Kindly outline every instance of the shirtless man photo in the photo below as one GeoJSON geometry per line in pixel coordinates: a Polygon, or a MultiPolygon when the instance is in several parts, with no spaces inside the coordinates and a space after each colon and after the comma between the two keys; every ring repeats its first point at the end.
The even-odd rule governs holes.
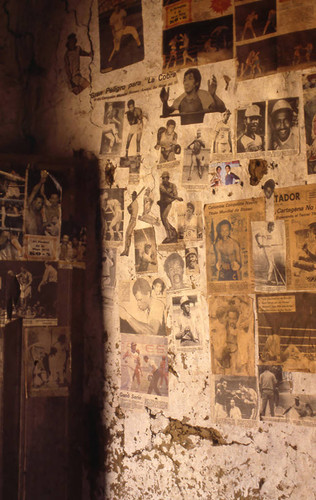
{"type": "Polygon", "coordinates": [[[231,224],[228,220],[224,219],[217,226],[217,237],[214,246],[216,261],[216,268],[218,271],[218,281],[233,281],[241,279],[241,255],[240,246],[238,242],[230,236],[231,232],[231,224]]]}

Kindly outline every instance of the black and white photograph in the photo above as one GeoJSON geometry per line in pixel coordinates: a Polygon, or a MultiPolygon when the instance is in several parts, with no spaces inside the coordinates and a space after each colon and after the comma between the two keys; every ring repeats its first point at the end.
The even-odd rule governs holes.
{"type": "Polygon", "coordinates": [[[26,167],[22,165],[14,165],[1,163],[0,168],[0,207],[1,205],[0,218],[1,223],[0,232],[0,260],[10,260],[21,259],[23,254],[23,235],[24,207],[26,183],[26,167]]]}
{"type": "Polygon", "coordinates": [[[316,59],[316,49],[315,45],[316,29],[311,29],[304,31],[290,33],[277,37],[278,67],[283,71],[290,71],[295,69],[308,67],[315,63],[316,59]]]}
{"type": "Polygon", "coordinates": [[[130,65],[144,59],[143,23],[142,16],[142,7],[141,0],[116,0],[113,2],[110,0],[99,0],[98,4],[99,18],[100,52],[100,69],[101,73],[107,72],[130,65]]]}
{"type": "Polygon", "coordinates": [[[104,118],[102,128],[102,134],[100,151],[100,155],[118,155],[121,153],[122,143],[123,130],[124,118],[124,109],[125,105],[124,101],[112,101],[110,102],[106,102],[104,106],[104,118]]]}
{"type": "Polygon", "coordinates": [[[201,240],[203,236],[202,206],[200,201],[189,201],[182,204],[181,209],[180,207],[177,214],[178,220],[178,238],[181,240],[201,240]]]}
{"type": "Polygon", "coordinates": [[[236,50],[238,65],[238,70],[237,74],[239,80],[242,80],[259,77],[271,74],[276,72],[278,67],[277,52],[277,37],[272,37],[260,41],[238,46],[237,45],[236,50]]]}
{"type": "Polygon", "coordinates": [[[252,245],[253,265],[255,280],[255,291],[273,291],[273,289],[286,289],[286,248],[285,229],[284,220],[265,222],[267,221],[251,222],[252,230],[252,245]]]}
{"type": "Polygon", "coordinates": [[[107,187],[112,188],[113,185],[115,181],[117,166],[117,158],[111,158],[107,157],[104,161],[101,158],[100,163],[100,167],[99,171],[100,177],[100,185],[101,189],[107,187]]]}
{"type": "Polygon", "coordinates": [[[248,104],[245,108],[237,110],[237,153],[245,153],[261,151],[265,150],[265,118],[266,106],[265,102],[256,102],[248,104]]]}
{"type": "Polygon", "coordinates": [[[142,197],[143,202],[142,205],[143,209],[142,214],[138,216],[139,220],[153,226],[160,226],[160,222],[159,217],[155,214],[159,213],[155,211],[157,204],[154,197],[153,189],[149,187],[145,187],[142,197]]]}
{"type": "Polygon", "coordinates": [[[301,393],[293,390],[293,373],[284,371],[280,365],[263,365],[258,367],[259,377],[259,386],[261,399],[260,404],[260,419],[264,420],[271,417],[280,421],[284,420],[290,422],[301,423],[305,425],[309,423],[314,425],[316,416],[316,396],[305,392],[301,393]]]}
{"type": "Polygon", "coordinates": [[[182,184],[188,189],[193,186],[200,187],[207,184],[208,178],[208,166],[210,155],[210,149],[206,145],[206,141],[203,135],[206,135],[205,131],[202,132],[199,128],[195,135],[184,150],[182,177],[182,184]]]}
{"type": "Polygon", "coordinates": [[[128,169],[128,183],[131,184],[138,184],[139,182],[140,177],[141,157],[138,155],[134,156],[130,156],[126,157],[126,156],[120,158],[120,167],[128,169]]]}
{"type": "Polygon", "coordinates": [[[138,229],[134,231],[135,257],[135,267],[136,273],[140,274],[145,273],[158,273],[158,267],[157,252],[155,234],[154,228],[150,227],[151,228],[138,229]]]}
{"type": "Polygon", "coordinates": [[[127,110],[125,113],[126,123],[125,127],[127,131],[127,136],[125,146],[125,155],[127,159],[130,156],[140,155],[141,151],[141,142],[143,133],[144,123],[144,119],[148,121],[148,116],[146,112],[136,104],[134,99],[129,99],[127,102],[127,110]]]}
{"type": "Polygon", "coordinates": [[[271,150],[281,151],[288,150],[298,150],[299,146],[298,112],[299,99],[295,97],[293,98],[287,98],[268,101],[268,149],[271,150]]]}
{"type": "Polygon", "coordinates": [[[25,223],[25,233],[31,235],[36,235],[54,237],[59,238],[61,225],[61,206],[62,188],[56,177],[52,175],[46,170],[38,170],[28,169],[28,184],[26,204],[25,223]]]}
{"type": "Polygon", "coordinates": [[[23,241],[23,257],[32,260],[44,260],[46,259],[57,260],[58,256],[58,246],[61,232],[62,214],[61,206],[62,198],[62,188],[57,178],[45,170],[37,170],[30,168],[28,170],[28,186],[25,204],[26,204],[24,223],[24,229],[25,233],[23,241]]]}
{"type": "Polygon", "coordinates": [[[124,242],[124,248],[120,255],[121,256],[128,256],[130,249],[134,233],[134,230],[136,226],[137,222],[138,213],[139,209],[138,198],[144,189],[144,186],[138,193],[134,190],[131,194],[127,194],[128,200],[127,211],[129,215],[129,219],[127,225],[125,229],[124,242]]]}
{"type": "Polygon", "coordinates": [[[218,154],[226,154],[232,152],[232,145],[231,114],[231,110],[227,109],[222,113],[222,118],[216,124],[214,132],[215,132],[213,144],[212,149],[213,153],[218,154]]]}
{"type": "Polygon", "coordinates": [[[166,253],[161,254],[163,259],[163,267],[164,273],[166,277],[165,281],[167,286],[167,291],[170,292],[191,288],[188,281],[187,276],[185,272],[185,258],[184,251],[180,250],[176,252],[166,253]]]}
{"type": "Polygon", "coordinates": [[[299,371],[303,372],[316,373],[316,352],[315,347],[316,333],[315,294],[307,292],[294,292],[296,293],[278,294],[259,294],[256,296],[257,300],[257,309],[259,340],[259,358],[260,364],[281,364],[284,371],[299,371]]]}
{"type": "Polygon", "coordinates": [[[290,390],[290,382],[283,376],[282,367],[279,365],[272,364],[270,365],[263,365],[258,367],[260,400],[260,418],[262,421],[266,417],[274,417],[282,415],[282,409],[280,405],[280,396],[282,399],[283,393],[288,393],[290,390]]]}
{"type": "Polygon", "coordinates": [[[253,2],[238,6],[235,11],[235,18],[236,40],[237,42],[260,37],[271,34],[276,33],[277,27],[276,0],[263,0],[260,2],[253,2]]]}
{"type": "Polygon", "coordinates": [[[218,62],[233,58],[233,25],[233,16],[229,15],[219,18],[185,24],[168,29],[163,32],[163,46],[164,70],[178,69],[190,66],[218,62]]]}
{"type": "Polygon", "coordinates": [[[115,285],[116,279],[116,274],[117,252],[117,248],[104,248],[102,255],[102,268],[101,285],[102,291],[106,296],[106,290],[109,288],[113,289],[115,285]]]}
{"type": "Polygon", "coordinates": [[[285,419],[297,423],[302,423],[305,425],[308,423],[315,425],[316,421],[316,396],[312,394],[309,395],[304,393],[303,394],[284,392],[279,393],[279,407],[281,411],[281,415],[276,414],[276,416],[280,416],[285,419]]]}
{"type": "Polygon", "coordinates": [[[77,267],[84,268],[86,259],[87,247],[87,228],[74,223],[74,221],[63,221],[62,226],[60,243],[59,244],[59,266],[65,268],[77,267]]]}
{"type": "Polygon", "coordinates": [[[169,119],[166,123],[166,125],[159,128],[157,132],[157,141],[155,147],[156,150],[160,151],[159,163],[172,162],[177,159],[181,152],[181,147],[178,141],[178,135],[176,131],[176,123],[173,119],[169,119]]]}
{"type": "Polygon", "coordinates": [[[194,295],[185,295],[172,297],[172,323],[171,328],[173,337],[175,341],[176,348],[180,349],[188,347],[193,348],[198,348],[202,347],[204,334],[203,329],[204,330],[199,298],[196,294],[194,295]]]}
{"type": "Polygon", "coordinates": [[[235,228],[229,220],[224,218],[216,222],[216,228],[213,220],[210,235],[211,248],[212,252],[211,259],[213,263],[212,269],[208,269],[213,278],[219,281],[240,281],[243,277],[243,267],[241,245],[242,232],[246,232],[245,222],[241,221],[239,229],[237,225],[239,221],[236,221],[235,228]]]}
{"type": "Polygon", "coordinates": [[[58,275],[57,264],[49,261],[41,262],[24,262],[8,261],[0,263],[0,272],[1,280],[0,297],[1,309],[0,320],[2,324],[9,320],[22,317],[25,326],[32,325],[53,325],[57,324],[57,297],[58,275]]]}
{"type": "Polygon", "coordinates": [[[121,282],[120,293],[121,302],[119,307],[120,319],[120,329],[121,333],[128,333],[136,335],[148,335],[159,336],[166,335],[166,302],[164,293],[160,291],[163,287],[156,281],[154,285],[155,279],[151,279],[146,277],[138,277],[136,280],[128,282],[121,282]],[[158,291],[161,296],[156,296],[158,291]]]}
{"type": "Polygon", "coordinates": [[[212,73],[207,81],[207,90],[201,89],[202,77],[201,73],[198,68],[190,68],[183,74],[183,82],[184,92],[180,95],[172,103],[169,103],[169,88],[163,87],[160,93],[160,97],[162,104],[162,118],[173,116],[181,117],[181,125],[185,125],[203,122],[206,113],[222,113],[227,109],[221,97],[217,94],[218,82],[215,75],[212,73]]]}
{"type": "Polygon", "coordinates": [[[25,329],[26,359],[25,370],[26,374],[27,392],[29,397],[60,397],[69,395],[69,389],[71,381],[71,355],[70,332],[68,327],[30,327],[25,329]]]}
{"type": "Polygon", "coordinates": [[[185,262],[186,272],[188,275],[195,274],[200,274],[199,256],[198,247],[190,247],[185,249],[185,262]]]}
{"type": "Polygon", "coordinates": [[[304,288],[309,286],[313,287],[316,280],[316,261],[315,257],[316,243],[316,222],[314,218],[308,219],[294,220],[291,225],[292,259],[293,257],[292,265],[294,269],[294,274],[297,285],[299,285],[300,281],[304,288]]]}
{"type": "Polygon", "coordinates": [[[217,374],[231,375],[254,376],[254,354],[255,350],[254,341],[254,324],[253,301],[251,297],[247,295],[239,295],[225,296],[213,295],[209,301],[210,328],[212,363],[212,373],[217,374]]]}
{"type": "Polygon", "coordinates": [[[255,377],[232,376],[223,376],[217,375],[215,378],[215,395],[214,418],[217,419],[232,419],[236,420],[245,419],[252,420],[257,418],[258,412],[258,404],[257,381],[255,377]]]}
{"type": "Polygon", "coordinates": [[[178,195],[178,191],[177,187],[175,183],[170,181],[170,175],[168,171],[163,171],[161,175],[161,180],[159,188],[160,194],[160,198],[157,202],[160,209],[160,216],[162,224],[164,227],[166,235],[162,242],[162,244],[178,243],[178,233],[176,229],[172,224],[169,219],[170,215],[173,205],[179,205],[174,202],[182,202],[183,198],[178,195]]]}
{"type": "Polygon", "coordinates": [[[304,108],[305,126],[306,148],[308,170],[308,174],[316,174],[316,90],[313,91],[313,96],[306,94],[306,98],[304,94],[304,108]]]}
{"type": "Polygon", "coordinates": [[[237,184],[241,184],[240,176],[241,174],[241,166],[239,160],[234,161],[213,163],[209,165],[210,187],[229,186],[237,184]]]}
{"type": "Polygon", "coordinates": [[[114,243],[119,243],[123,241],[123,230],[124,208],[124,189],[120,188],[115,188],[113,189],[104,189],[101,193],[101,208],[103,231],[103,241],[114,243]]]}
{"type": "Polygon", "coordinates": [[[284,421],[306,424],[315,424],[316,412],[316,396],[308,394],[293,391],[293,373],[284,371],[280,365],[262,365],[258,367],[260,398],[260,419],[265,420],[272,418],[278,421],[284,421]]]}

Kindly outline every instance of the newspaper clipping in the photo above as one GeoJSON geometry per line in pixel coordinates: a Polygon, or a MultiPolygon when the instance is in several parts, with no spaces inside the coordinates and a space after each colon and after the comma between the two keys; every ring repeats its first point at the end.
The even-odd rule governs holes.
{"type": "Polygon", "coordinates": [[[122,408],[131,409],[141,409],[145,407],[166,409],[168,406],[168,362],[167,353],[168,347],[166,338],[156,336],[121,334],[121,380],[120,403],[122,408]]]}
{"type": "Polygon", "coordinates": [[[155,236],[155,230],[151,227],[147,228],[139,229],[134,231],[135,253],[135,269],[138,274],[147,273],[158,273],[157,252],[155,236]]]}
{"type": "Polygon", "coordinates": [[[121,333],[126,333],[138,335],[143,335],[166,336],[166,301],[164,292],[160,289],[159,296],[157,296],[158,287],[156,289],[157,281],[152,278],[140,277],[131,282],[121,282],[120,285],[120,327],[121,333]]]}
{"type": "Polygon", "coordinates": [[[196,295],[185,295],[172,297],[172,324],[171,328],[177,350],[190,350],[202,347],[204,334],[203,330],[204,328],[202,318],[200,300],[199,296],[195,294],[196,295]]]}
{"type": "Polygon", "coordinates": [[[286,244],[286,250],[287,288],[297,290],[314,289],[316,282],[316,189],[315,185],[304,185],[285,188],[275,190],[275,201],[274,206],[276,219],[283,219],[285,224],[286,244]]]}
{"type": "Polygon", "coordinates": [[[254,343],[254,326],[253,299],[246,295],[218,296],[214,295],[209,300],[210,333],[211,339],[212,371],[214,374],[255,376],[254,357],[255,350],[254,343]]]}
{"type": "Polygon", "coordinates": [[[312,174],[316,173],[316,73],[310,73],[306,74],[303,74],[303,87],[304,109],[305,125],[306,143],[306,147],[308,170],[308,174],[312,174]]]}
{"type": "Polygon", "coordinates": [[[142,6],[140,0],[126,0],[113,2],[110,0],[99,0],[98,4],[99,8],[99,23],[100,45],[100,72],[108,72],[141,61],[144,57],[143,25],[142,16],[142,6]]]}
{"type": "Polygon", "coordinates": [[[28,177],[26,201],[26,208],[24,222],[24,229],[25,233],[24,240],[24,257],[29,260],[42,260],[46,259],[57,260],[62,219],[61,212],[61,201],[62,189],[55,177],[45,170],[37,171],[39,170],[28,169],[28,177]]]}
{"type": "Polygon", "coordinates": [[[206,147],[206,143],[203,137],[202,133],[205,132],[198,129],[194,138],[187,146],[184,151],[182,179],[182,185],[189,189],[200,189],[208,186],[208,166],[210,154],[210,150],[206,147]]]}
{"type": "Polygon", "coordinates": [[[124,101],[113,101],[109,102],[106,102],[104,108],[104,117],[102,129],[102,134],[100,150],[100,155],[119,155],[121,151],[122,137],[123,133],[124,117],[124,111],[125,105],[124,101]]]}
{"type": "Polygon", "coordinates": [[[167,69],[185,67],[196,64],[204,64],[226,60],[233,58],[233,16],[224,14],[232,14],[232,2],[218,2],[203,0],[196,1],[186,0],[179,2],[171,2],[164,0],[164,19],[163,48],[164,68],[167,69]]]}
{"type": "Polygon", "coordinates": [[[19,317],[23,317],[23,322],[25,326],[32,325],[57,325],[57,293],[58,277],[57,264],[49,261],[41,262],[27,262],[7,261],[0,263],[0,274],[1,278],[0,299],[1,308],[0,319],[2,326],[7,321],[19,317]]]}
{"type": "Polygon", "coordinates": [[[305,292],[295,292],[297,293],[275,294],[261,294],[257,295],[257,307],[259,338],[259,360],[260,364],[277,364],[282,365],[284,371],[303,371],[312,373],[316,373],[316,336],[315,293],[305,292]]]}
{"type": "Polygon", "coordinates": [[[283,370],[282,366],[274,364],[267,364],[258,366],[260,397],[260,420],[287,421],[302,425],[315,425],[316,409],[316,398],[313,394],[313,389],[315,382],[315,375],[298,373],[283,370]]]}
{"type": "Polygon", "coordinates": [[[25,329],[25,336],[26,356],[25,371],[27,387],[27,393],[29,397],[39,396],[44,397],[54,396],[52,397],[68,396],[71,377],[71,358],[70,335],[69,328],[65,327],[32,327],[25,329]]]}
{"type": "Polygon", "coordinates": [[[118,246],[122,244],[123,238],[124,203],[124,189],[120,188],[115,188],[113,189],[107,189],[101,190],[101,198],[100,202],[101,206],[101,213],[103,230],[102,231],[102,240],[106,246],[118,246]]]}
{"type": "Polygon", "coordinates": [[[263,198],[256,199],[249,199],[205,205],[206,249],[206,265],[207,273],[208,293],[225,292],[229,291],[243,293],[252,291],[254,287],[251,262],[251,220],[259,221],[263,219],[265,211],[263,198]]]}
{"type": "Polygon", "coordinates": [[[253,265],[255,280],[255,291],[273,291],[273,289],[286,289],[286,276],[285,259],[286,255],[285,242],[285,232],[284,221],[273,221],[265,222],[252,222],[252,237],[253,259],[253,265]]]}
{"type": "Polygon", "coordinates": [[[23,250],[23,227],[25,211],[24,210],[24,203],[26,188],[26,166],[14,166],[1,164],[0,169],[0,202],[1,206],[0,219],[1,223],[0,238],[0,260],[14,260],[22,258],[23,250]]]}
{"type": "Polygon", "coordinates": [[[223,376],[217,375],[215,378],[215,393],[214,416],[215,420],[226,419],[237,420],[244,419],[251,420],[256,419],[258,411],[258,398],[256,378],[254,377],[232,376],[223,376]]]}

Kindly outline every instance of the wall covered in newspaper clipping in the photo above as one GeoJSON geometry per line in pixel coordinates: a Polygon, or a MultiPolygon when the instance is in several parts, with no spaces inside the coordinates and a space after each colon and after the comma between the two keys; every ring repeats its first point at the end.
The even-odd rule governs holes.
{"type": "MultiPolygon", "coordinates": [[[[316,407],[316,336],[315,313],[316,273],[316,6],[309,0],[101,0],[93,3],[82,0],[65,8],[63,28],[59,32],[47,73],[52,79],[38,104],[31,128],[42,148],[55,155],[87,154],[99,161],[99,217],[94,228],[101,244],[98,289],[91,291],[93,304],[102,293],[105,367],[99,367],[88,349],[86,372],[89,387],[102,387],[99,409],[106,457],[98,472],[105,486],[98,491],[96,475],[90,474],[94,495],[110,499],[161,498],[263,499],[310,498],[316,487],[314,474],[316,407]]],[[[86,231],[67,201],[68,183],[47,169],[5,164],[0,167],[0,269],[0,322],[3,326],[9,317],[23,316],[28,329],[30,351],[37,353],[36,366],[28,366],[28,389],[31,396],[53,389],[54,395],[68,392],[69,374],[53,383],[44,365],[55,345],[61,363],[70,347],[65,332],[67,349],[58,345],[58,288],[62,287],[61,270],[85,265],[86,231]],[[17,285],[22,292],[15,303],[17,285]]],[[[45,67],[49,52],[41,51],[41,62],[45,67]]]]}

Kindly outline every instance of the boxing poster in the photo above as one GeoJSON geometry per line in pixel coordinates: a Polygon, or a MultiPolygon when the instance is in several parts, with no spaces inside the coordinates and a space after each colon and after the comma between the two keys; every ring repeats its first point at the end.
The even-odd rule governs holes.
{"type": "Polygon", "coordinates": [[[249,199],[205,205],[204,210],[206,238],[206,264],[208,293],[218,293],[222,292],[239,293],[243,293],[253,291],[254,287],[254,280],[252,266],[252,260],[251,221],[259,221],[264,220],[265,211],[263,198],[257,198],[255,199],[249,199]]]}

